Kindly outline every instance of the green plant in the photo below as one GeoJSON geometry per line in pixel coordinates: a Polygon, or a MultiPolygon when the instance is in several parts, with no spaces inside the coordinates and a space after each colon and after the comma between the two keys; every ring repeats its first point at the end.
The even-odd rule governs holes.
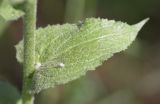
{"type": "MultiPolygon", "coordinates": [[[[97,18],[88,18],[80,23],[74,24],[69,24],[48,26],[44,28],[40,28],[36,29],[36,12],[37,0],[24,0],[24,10],[18,10],[13,8],[13,4],[15,5],[17,2],[13,3],[9,0],[1,0],[0,5],[0,21],[1,21],[7,24],[9,21],[17,19],[22,16],[24,21],[24,39],[15,46],[17,50],[17,58],[19,62],[23,64],[23,87],[22,96],[20,97],[16,90],[11,86],[7,84],[0,83],[1,86],[8,86],[1,89],[0,87],[0,92],[4,90],[5,88],[10,87],[12,88],[14,94],[16,94],[15,99],[7,100],[5,99],[10,98],[8,95],[0,103],[12,103],[19,99],[17,104],[33,104],[33,98],[35,93],[39,93],[41,90],[56,86],[57,85],[64,84],[76,79],[83,75],[90,70],[94,70],[97,66],[101,65],[103,61],[111,57],[115,53],[125,50],[135,39],[138,33],[142,27],[149,19],[146,19],[139,23],[134,25],[129,25],[122,22],[111,20],[97,18]]],[[[0,98],[2,95],[4,93],[0,93],[0,98]]],[[[0,26],[1,27],[5,26],[0,26]]]]}

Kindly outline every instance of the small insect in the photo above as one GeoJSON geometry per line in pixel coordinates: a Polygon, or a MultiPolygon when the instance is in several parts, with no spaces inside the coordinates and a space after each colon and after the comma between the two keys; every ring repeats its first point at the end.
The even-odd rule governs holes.
{"type": "Polygon", "coordinates": [[[35,69],[38,70],[43,69],[56,68],[64,68],[65,66],[65,64],[61,61],[56,61],[58,60],[54,61],[56,60],[53,60],[49,61],[45,62],[47,63],[42,63],[38,62],[35,66],[35,69]]]}
{"type": "Polygon", "coordinates": [[[63,68],[64,66],[65,68],[65,64],[63,63],[59,63],[59,67],[63,68]]]}
{"type": "Polygon", "coordinates": [[[37,70],[41,67],[41,63],[39,61],[35,66],[36,71],[37,70]]]}

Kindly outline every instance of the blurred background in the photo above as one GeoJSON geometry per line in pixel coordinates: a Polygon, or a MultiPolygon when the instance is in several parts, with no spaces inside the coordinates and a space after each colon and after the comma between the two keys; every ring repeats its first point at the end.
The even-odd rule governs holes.
{"type": "MultiPolygon", "coordinates": [[[[58,86],[57,87],[42,91],[42,92],[36,95],[35,100],[35,104],[160,104],[160,0],[38,0],[38,16],[37,27],[43,27],[54,24],[73,23],[83,20],[88,17],[98,17],[112,19],[119,21],[123,21],[130,24],[134,24],[148,17],[151,19],[144,27],[140,32],[136,40],[126,51],[116,54],[110,59],[105,62],[102,66],[98,67],[96,71],[89,72],[84,76],[77,80],[71,82],[67,84],[58,86]]],[[[15,57],[16,53],[14,46],[23,38],[22,33],[23,29],[22,18],[5,26],[5,31],[0,34],[0,80],[8,81],[15,86],[20,92],[22,88],[22,66],[17,62],[15,57]]],[[[16,8],[21,8],[23,4],[19,4],[16,8]]]]}

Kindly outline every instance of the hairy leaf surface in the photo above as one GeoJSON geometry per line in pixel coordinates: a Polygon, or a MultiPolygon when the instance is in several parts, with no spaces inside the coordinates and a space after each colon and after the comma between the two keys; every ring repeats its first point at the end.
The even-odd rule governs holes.
{"type": "Polygon", "coordinates": [[[13,6],[14,5],[15,5],[23,3],[25,0],[9,0],[13,6]]]}
{"type": "MultiPolygon", "coordinates": [[[[77,25],[75,24],[67,24],[61,25],[49,26],[45,28],[41,28],[36,31],[36,63],[35,68],[36,70],[33,76],[33,82],[31,88],[32,93],[37,93],[43,89],[66,83],[73,80],[78,78],[83,75],[89,70],[94,70],[97,66],[101,65],[103,61],[111,57],[115,53],[119,52],[126,49],[133,41],[137,35],[137,34],[141,28],[145,23],[147,19],[135,25],[130,25],[121,22],[117,22],[113,20],[101,19],[89,18],[91,19],[87,19],[82,23],[77,25]]],[[[20,62],[23,62],[23,40],[16,46],[17,50],[17,57],[20,62]]]]}
{"type": "Polygon", "coordinates": [[[0,3],[0,20],[2,18],[6,21],[15,20],[22,16],[24,13],[22,11],[14,9],[11,4],[9,0],[1,0],[0,3]]]}

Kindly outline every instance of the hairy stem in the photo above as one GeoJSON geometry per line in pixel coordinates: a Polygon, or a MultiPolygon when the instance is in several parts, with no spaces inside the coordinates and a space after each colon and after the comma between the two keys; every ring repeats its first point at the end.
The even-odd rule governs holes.
{"type": "Polygon", "coordinates": [[[25,3],[24,12],[25,10],[24,23],[24,57],[23,74],[23,87],[22,96],[23,104],[33,104],[33,96],[29,93],[29,89],[31,82],[31,76],[34,71],[35,59],[35,34],[34,34],[36,27],[36,15],[37,9],[36,11],[37,7],[37,0],[26,0],[25,3]]]}

